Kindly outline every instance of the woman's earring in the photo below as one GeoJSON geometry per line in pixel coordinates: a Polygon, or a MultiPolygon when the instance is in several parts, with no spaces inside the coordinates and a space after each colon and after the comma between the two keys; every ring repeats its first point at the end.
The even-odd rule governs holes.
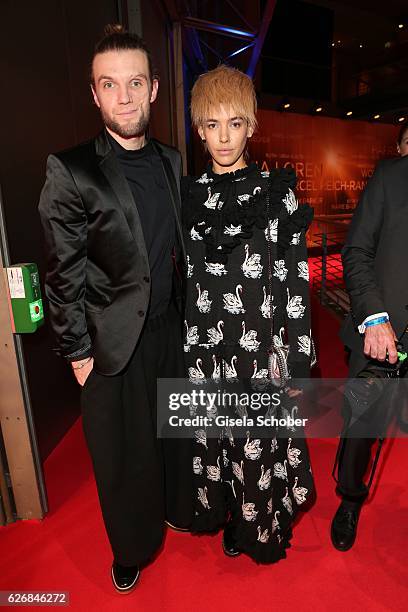
{"type": "Polygon", "coordinates": [[[206,139],[204,137],[202,140],[203,143],[206,143],[206,139]]]}

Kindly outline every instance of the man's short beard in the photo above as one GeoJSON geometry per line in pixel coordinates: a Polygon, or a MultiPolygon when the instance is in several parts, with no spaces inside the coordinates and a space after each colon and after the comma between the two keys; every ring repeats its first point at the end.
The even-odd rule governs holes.
{"type": "Polygon", "coordinates": [[[146,132],[149,122],[150,117],[150,113],[145,114],[142,110],[139,120],[131,122],[125,125],[121,125],[114,120],[109,117],[102,112],[102,118],[106,127],[110,130],[115,134],[124,139],[131,138],[139,137],[143,136],[146,132]]]}

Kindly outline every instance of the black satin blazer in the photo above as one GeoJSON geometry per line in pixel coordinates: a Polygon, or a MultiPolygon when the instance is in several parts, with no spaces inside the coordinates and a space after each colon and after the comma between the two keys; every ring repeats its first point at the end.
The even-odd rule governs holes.
{"type": "MultiPolygon", "coordinates": [[[[144,322],[150,299],[150,273],[148,257],[139,216],[131,191],[118,163],[104,130],[97,138],[66,151],[49,156],[47,163],[47,178],[41,194],[39,210],[45,236],[47,255],[46,295],[49,301],[51,325],[57,341],[57,352],[69,360],[80,359],[89,354],[93,355],[97,372],[107,375],[117,374],[126,366],[136,345],[144,322]]],[[[178,151],[153,140],[154,146],[161,158],[174,209],[178,234],[179,250],[184,259],[184,249],[180,218],[180,193],[181,157],[178,151]]]]}

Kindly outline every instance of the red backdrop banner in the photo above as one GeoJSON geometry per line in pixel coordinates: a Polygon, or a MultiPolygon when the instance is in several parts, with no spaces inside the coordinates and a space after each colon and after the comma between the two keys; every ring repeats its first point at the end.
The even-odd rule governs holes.
{"type": "Polygon", "coordinates": [[[379,159],[396,155],[396,143],[398,128],[392,125],[305,115],[264,110],[258,110],[259,129],[251,139],[250,148],[251,158],[255,160],[264,171],[272,168],[292,166],[297,174],[297,196],[300,202],[309,204],[315,208],[315,215],[341,216],[352,212],[358,202],[360,196],[379,159]]]}

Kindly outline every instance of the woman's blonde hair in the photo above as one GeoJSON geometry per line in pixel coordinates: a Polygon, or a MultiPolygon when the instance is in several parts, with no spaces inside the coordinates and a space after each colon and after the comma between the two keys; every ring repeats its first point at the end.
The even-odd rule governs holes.
{"type": "Polygon", "coordinates": [[[254,86],[251,78],[237,69],[225,65],[221,65],[216,68],[199,76],[193,87],[191,95],[191,116],[193,125],[197,128],[203,125],[205,121],[211,118],[211,112],[222,105],[227,108],[231,107],[238,116],[246,120],[249,126],[255,130],[257,126],[256,114],[257,102],[254,86]]]}

